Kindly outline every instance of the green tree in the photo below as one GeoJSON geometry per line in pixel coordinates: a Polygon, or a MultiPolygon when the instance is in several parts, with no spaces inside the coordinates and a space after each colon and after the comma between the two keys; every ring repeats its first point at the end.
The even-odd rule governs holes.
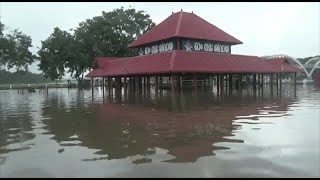
{"type": "Polygon", "coordinates": [[[0,23],[0,66],[3,66],[7,68],[7,69],[11,69],[15,67],[17,71],[23,70],[28,70],[28,66],[32,64],[35,60],[35,56],[29,51],[29,48],[32,47],[32,42],[31,37],[24,34],[20,31],[16,29],[7,34],[6,35],[4,31],[6,28],[4,24],[0,23]]]}
{"type": "Polygon", "coordinates": [[[82,81],[84,72],[88,69],[89,65],[88,57],[80,43],[76,41],[75,37],[71,34],[65,31],[63,31],[56,27],[50,37],[44,41],[42,41],[42,45],[40,50],[38,52],[40,63],[38,66],[41,71],[43,71],[45,77],[53,80],[60,79],[64,76],[66,72],[71,73],[71,76],[75,78],[80,82],[82,81]]]}
{"type": "Polygon", "coordinates": [[[65,65],[68,59],[67,54],[69,54],[69,52],[67,52],[68,47],[71,40],[73,38],[71,34],[65,31],[63,31],[56,27],[55,29],[54,27],[54,32],[46,40],[41,42],[42,44],[41,48],[38,52],[38,57],[40,61],[39,68],[43,72],[45,77],[48,78],[53,79],[51,80],[61,79],[65,73],[65,65]]]}
{"type": "Polygon", "coordinates": [[[45,76],[54,79],[60,79],[65,74],[66,70],[81,83],[85,72],[90,69],[95,58],[99,56],[104,56],[125,57],[134,55],[134,51],[127,48],[128,45],[137,38],[155,25],[150,18],[150,16],[143,11],[137,11],[131,8],[129,9],[120,8],[109,12],[102,12],[102,16],[97,16],[80,23],[78,27],[74,29],[74,35],[55,27],[54,31],[49,38],[42,42],[42,46],[38,53],[40,61],[39,68],[44,72],[45,76]]]}
{"type": "Polygon", "coordinates": [[[126,9],[122,7],[109,12],[105,12],[103,11],[101,16],[97,16],[80,23],[78,28],[75,29],[75,35],[79,42],[83,43],[83,46],[90,59],[91,64],[95,57],[103,56],[124,57],[132,56],[136,53],[133,49],[128,49],[127,46],[133,41],[150,29],[156,24],[150,19],[150,16],[143,11],[138,11],[132,8],[126,9]]]}

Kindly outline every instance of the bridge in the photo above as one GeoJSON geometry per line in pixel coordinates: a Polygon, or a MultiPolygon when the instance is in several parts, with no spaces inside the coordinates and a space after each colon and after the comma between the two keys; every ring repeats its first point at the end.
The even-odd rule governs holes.
{"type": "Polygon", "coordinates": [[[261,57],[267,60],[270,60],[280,58],[286,58],[290,64],[296,65],[296,66],[304,71],[307,76],[308,79],[312,79],[312,76],[316,69],[320,69],[320,56],[313,57],[303,64],[297,59],[293,57],[283,54],[276,54],[278,55],[263,56],[261,57]]]}

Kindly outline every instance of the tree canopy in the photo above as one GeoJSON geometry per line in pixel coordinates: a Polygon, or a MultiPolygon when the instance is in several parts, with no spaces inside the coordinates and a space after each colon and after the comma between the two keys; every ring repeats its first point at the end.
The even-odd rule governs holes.
{"type": "Polygon", "coordinates": [[[102,12],[102,15],[91,18],[79,23],[78,27],[72,29],[72,33],[55,28],[54,31],[49,38],[42,42],[42,46],[39,50],[38,53],[40,61],[39,67],[44,73],[46,77],[50,77],[52,79],[59,79],[65,74],[66,70],[70,73],[72,77],[82,80],[85,72],[91,68],[95,57],[107,56],[116,57],[124,57],[133,56],[136,52],[126,47],[137,38],[155,25],[150,18],[150,16],[143,11],[138,11],[132,8],[126,9],[122,7],[109,12],[102,12]]]}
{"type": "Polygon", "coordinates": [[[78,78],[82,75],[89,65],[87,59],[88,61],[87,55],[83,51],[80,43],[76,42],[75,37],[71,34],[65,31],[63,31],[56,27],[50,37],[44,41],[42,41],[42,45],[40,50],[38,52],[39,58],[40,60],[39,69],[44,72],[44,76],[53,80],[57,79],[61,79],[65,72],[65,68],[69,68],[68,72],[75,76],[74,77],[78,78]]]}
{"type": "Polygon", "coordinates": [[[24,70],[28,70],[28,66],[32,64],[35,60],[35,56],[30,52],[29,48],[32,47],[32,42],[31,37],[24,34],[19,30],[17,29],[13,29],[15,30],[8,32],[10,33],[5,33],[5,30],[8,29],[4,24],[0,22],[0,68],[2,67],[6,67],[7,69],[11,69],[15,67],[17,71],[24,70]]]}

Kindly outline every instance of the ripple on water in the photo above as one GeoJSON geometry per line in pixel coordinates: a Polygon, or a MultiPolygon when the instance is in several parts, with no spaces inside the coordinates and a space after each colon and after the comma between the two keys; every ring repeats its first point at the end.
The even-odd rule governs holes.
{"type": "Polygon", "coordinates": [[[263,100],[260,96],[253,97],[252,92],[248,90],[239,98],[236,94],[220,97],[213,93],[198,91],[197,95],[190,92],[177,93],[174,97],[166,90],[156,98],[152,89],[151,97],[147,95],[127,94],[126,98],[118,98],[114,92],[112,101],[106,96],[104,100],[98,88],[95,97],[91,98],[91,90],[79,91],[75,89],[50,89],[48,94],[19,95],[14,91],[0,91],[0,160],[1,172],[5,175],[11,174],[24,167],[40,167],[56,176],[72,176],[76,174],[83,177],[93,174],[97,176],[110,176],[115,171],[125,174],[132,170],[146,174],[153,172],[171,177],[189,176],[208,177],[239,177],[243,176],[270,177],[287,177],[292,175],[312,177],[320,174],[316,171],[319,164],[319,138],[315,135],[320,131],[317,127],[320,107],[320,91],[314,91],[297,87],[297,98],[293,98],[289,91],[280,98],[276,96],[272,97],[265,90],[263,100]]]}

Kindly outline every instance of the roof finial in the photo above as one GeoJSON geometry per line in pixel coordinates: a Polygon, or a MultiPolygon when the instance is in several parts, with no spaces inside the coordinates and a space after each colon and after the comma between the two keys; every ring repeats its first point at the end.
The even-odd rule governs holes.
{"type": "Polygon", "coordinates": [[[181,9],[181,13],[182,11],[184,9],[181,9]]]}
{"type": "Polygon", "coordinates": [[[173,15],[173,10],[172,13],[173,15]]]}
{"type": "Polygon", "coordinates": [[[193,15],[193,10],[192,13],[193,15]]]}

